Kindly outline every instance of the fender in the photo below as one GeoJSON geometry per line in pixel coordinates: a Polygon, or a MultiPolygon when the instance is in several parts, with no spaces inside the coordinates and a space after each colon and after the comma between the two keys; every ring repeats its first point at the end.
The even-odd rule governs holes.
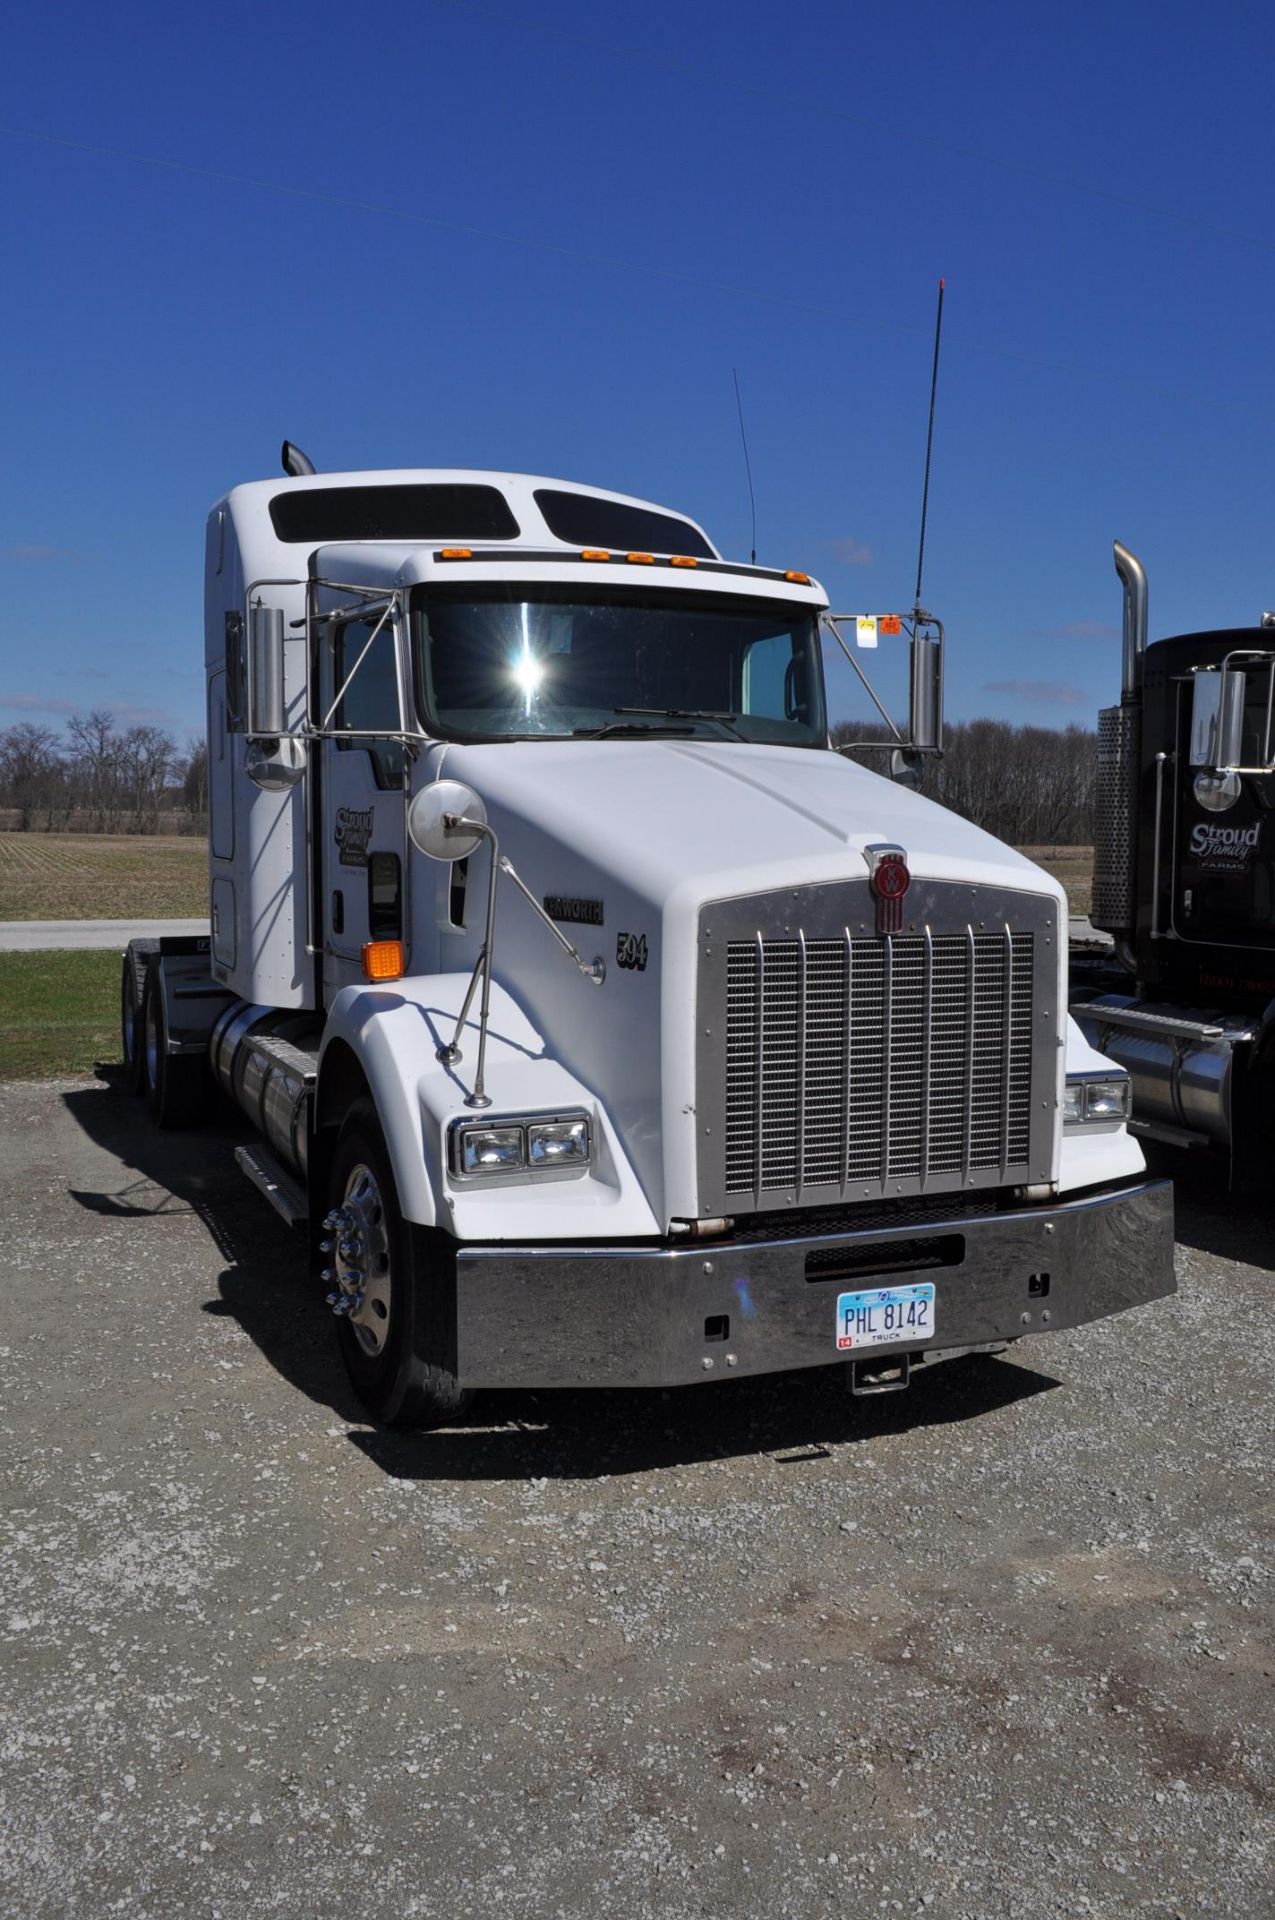
{"type": "Polygon", "coordinates": [[[471,976],[466,972],[406,978],[381,985],[354,985],[341,990],[329,1010],[318,1068],[315,1113],[321,1127],[347,1105],[351,1058],[364,1079],[384,1131],[404,1219],[471,1241],[655,1236],[663,1233],[606,1113],[590,1090],[546,1052],[544,1041],[506,989],[493,980],[486,1060],[487,1109],[466,1107],[479,1040],[477,1018],[468,1020],[460,1036],[460,1058],[454,1064],[438,1057],[453,1036],[471,976]],[[568,1181],[534,1176],[508,1184],[453,1183],[445,1167],[445,1140],[451,1121],[582,1109],[590,1115],[593,1157],[590,1173],[568,1181]]]}

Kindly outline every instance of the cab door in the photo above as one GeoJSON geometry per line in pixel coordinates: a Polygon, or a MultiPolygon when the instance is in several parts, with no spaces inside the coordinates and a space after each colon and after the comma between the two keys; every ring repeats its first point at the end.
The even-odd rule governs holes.
{"type": "Polygon", "coordinates": [[[320,589],[320,613],[325,599],[345,609],[322,623],[320,649],[321,717],[327,720],[323,742],[321,850],[324,997],[327,1004],[344,985],[363,980],[362,949],[369,941],[408,937],[406,912],[405,751],[400,735],[404,730],[399,609],[380,602],[366,609],[350,610],[348,590],[320,589]]]}

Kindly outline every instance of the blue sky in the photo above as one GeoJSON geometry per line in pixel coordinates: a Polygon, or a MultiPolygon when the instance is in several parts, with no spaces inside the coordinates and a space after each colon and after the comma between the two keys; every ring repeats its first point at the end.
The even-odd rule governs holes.
{"type": "Polygon", "coordinates": [[[1275,17],[1262,5],[813,6],[511,4],[114,6],[75,3],[10,15],[0,107],[5,300],[0,318],[0,726],[105,705],[191,733],[201,725],[201,536],[208,505],[231,483],[272,474],[285,433],[325,467],[449,464],[535,469],[644,494],[695,514],[729,554],[747,557],[750,521],[731,376],[738,367],[750,439],[762,561],[810,568],[846,608],[886,611],[912,598],[936,281],[948,284],[924,597],[948,625],[948,715],[1088,723],[1117,688],[1119,599],[1109,543],[1123,538],[1148,565],[1153,633],[1253,620],[1275,597],[1270,529],[1275,386],[1269,84],[1275,17]]]}

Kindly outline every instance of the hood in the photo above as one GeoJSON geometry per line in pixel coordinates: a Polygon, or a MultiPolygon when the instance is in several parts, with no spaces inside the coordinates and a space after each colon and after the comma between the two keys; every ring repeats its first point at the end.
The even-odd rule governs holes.
{"type": "MultiPolygon", "coordinates": [[[[510,885],[499,889],[494,974],[540,1037],[540,1044],[608,1114],[655,1218],[661,1223],[698,1214],[697,1129],[711,1124],[698,1116],[696,1011],[701,915],[708,904],[785,889],[867,879],[863,848],[881,840],[902,845],[914,878],[1012,890],[1061,902],[1061,888],[1029,861],[935,804],[828,751],[695,741],[611,739],[438,746],[429,752],[418,778],[459,778],[481,795],[500,845],[533,895],[544,902],[587,960],[602,960],[606,975],[599,990],[581,978],[510,885]]],[[[445,969],[471,963],[481,941],[482,915],[475,909],[462,932],[448,936],[445,969]]],[[[476,903],[484,898],[486,859],[478,854],[470,881],[476,903]]]]}
{"type": "MultiPolygon", "coordinates": [[[[1056,883],[1030,861],[951,812],[832,751],[697,741],[612,739],[441,746],[431,757],[430,775],[462,779],[483,797],[498,833],[508,832],[532,858],[531,841],[555,841],[577,866],[615,877],[655,906],[689,892],[701,900],[865,876],[864,847],[887,840],[903,845],[913,874],[938,880],[957,879],[1062,897],[1056,883]]],[[[546,871],[525,874],[531,886],[568,892],[566,878],[546,871]]]]}

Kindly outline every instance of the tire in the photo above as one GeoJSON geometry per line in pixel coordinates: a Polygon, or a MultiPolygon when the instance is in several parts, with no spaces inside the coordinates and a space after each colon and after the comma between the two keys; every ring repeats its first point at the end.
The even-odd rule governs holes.
{"type": "Polygon", "coordinates": [[[141,1054],[143,1085],[151,1115],[161,1130],[189,1128],[203,1116],[208,1093],[204,1055],[175,1054],[169,1053],[166,1013],[159,967],[151,967],[145,991],[141,1027],[141,1054]]]}
{"type": "Polygon", "coordinates": [[[141,1093],[145,1085],[145,1059],[143,1039],[143,1003],[148,969],[146,955],[158,949],[158,942],[131,941],[122,959],[120,1012],[121,1020],[121,1052],[125,1082],[130,1092],[141,1093]]]}
{"type": "Polygon", "coordinates": [[[345,1214],[323,1245],[328,1263],[323,1272],[338,1313],[338,1340],[352,1387],[375,1421],[385,1425],[422,1428],[440,1424],[459,1414],[471,1399],[444,1361],[446,1300],[442,1288],[430,1284],[444,1257],[442,1237],[403,1220],[383,1133],[370,1102],[359,1102],[346,1116],[330,1163],[327,1186],[329,1217],[345,1214]],[[345,1300],[357,1300],[357,1307],[345,1308],[345,1300]]]}

